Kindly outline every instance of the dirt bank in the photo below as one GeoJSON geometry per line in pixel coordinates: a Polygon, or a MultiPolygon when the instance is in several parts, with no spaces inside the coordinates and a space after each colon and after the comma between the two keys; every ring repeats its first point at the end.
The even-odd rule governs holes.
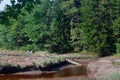
{"type": "MultiPolygon", "coordinates": [[[[97,58],[93,56],[89,55],[72,54],[64,54],[60,55],[54,54],[43,53],[39,53],[29,54],[25,52],[19,53],[4,52],[0,53],[0,74],[10,74],[14,73],[18,75],[25,75],[25,77],[27,77],[26,75],[35,75],[34,77],[38,75],[39,76],[43,75],[44,74],[49,75],[43,72],[46,71],[48,73],[52,71],[59,71],[62,66],[64,69],[65,64],[66,66],[66,61],[61,61],[61,58],[58,58],[58,56],[63,58],[65,59],[69,59],[78,63],[83,64],[88,66],[86,68],[87,76],[89,76],[84,78],[86,78],[85,80],[88,80],[88,78],[89,77],[90,80],[99,79],[104,76],[106,76],[111,73],[115,72],[120,71],[120,66],[118,65],[116,66],[112,64],[113,61],[119,59],[119,58],[113,56],[107,57],[97,58]],[[42,62],[46,60],[48,60],[47,63],[50,63],[50,66],[48,67],[43,66],[43,64],[42,62]],[[52,58],[55,63],[53,63],[49,62],[52,58]],[[58,63],[60,64],[55,64],[58,63]],[[40,67],[42,66],[43,68],[40,67]],[[59,68],[56,67],[58,66],[59,68]],[[35,71],[37,70],[38,72],[35,71]]],[[[53,80],[66,80],[70,78],[70,76],[69,77],[60,79],[62,78],[50,79],[53,80]]],[[[72,78],[71,76],[71,80],[75,78],[75,80],[80,80],[77,76],[73,76],[72,78]]],[[[65,72],[60,72],[59,75],[63,74],[65,72]]],[[[83,77],[81,80],[84,80],[83,77]]],[[[44,79],[42,80],[47,80],[48,79],[44,79]]],[[[72,70],[75,71],[75,69],[72,70]]],[[[81,78],[80,75],[79,78],[81,78]]],[[[39,79],[41,80],[43,79],[39,79]]]]}
{"type": "Polygon", "coordinates": [[[120,65],[113,65],[113,61],[118,59],[118,58],[114,56],[110,56],[110,57],[99,58],[98,60],[90,62],[87,67],[88,76],[89,78],[98,80],[102,77],[104,77],[112,73],[114,73],[120,71],[120,65]]]}

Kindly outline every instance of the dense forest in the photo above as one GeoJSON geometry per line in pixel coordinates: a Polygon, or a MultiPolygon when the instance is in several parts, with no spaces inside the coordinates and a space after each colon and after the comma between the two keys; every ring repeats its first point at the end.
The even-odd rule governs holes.
{"type": "Polygon", "coordinates": [[[6,5],[6,7],[3,12],[2,10],[0,13],[0,47],[1,49],[20,50],[36,50],[34,51],[42,50],[46,50],[52,52],[66,53],[69,52],[78,52],[85,51],[97,53],[102,56],[106,56],[115,53],[120,50],[115,49],[119,47],[120,41],[120,0],[16,0],[11,0],[11,5],[6,5]]]}

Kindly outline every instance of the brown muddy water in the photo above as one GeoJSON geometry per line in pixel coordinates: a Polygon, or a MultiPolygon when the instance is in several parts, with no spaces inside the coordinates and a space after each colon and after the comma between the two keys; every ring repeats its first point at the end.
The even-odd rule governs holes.
{"type": "Polygon", "coordinates": [[[79,65],[68,65],[66,66],[65,66],[56,71],[52,70],[54,71],[50,70],[52,71],[38,71],[40,70],[36,71],[31,71],[23,72],[12,74],[1,74],[0,76],[0,80],[89,80],[87,76],[86,67],[86,65],[81,65],[83,66],[79,65]]]}

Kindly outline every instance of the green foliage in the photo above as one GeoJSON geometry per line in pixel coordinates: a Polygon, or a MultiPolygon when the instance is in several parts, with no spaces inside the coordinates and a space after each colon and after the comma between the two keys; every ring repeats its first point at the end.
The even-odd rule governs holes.
{"type": "Polygon", "coordinates": [[[4,11],[0,12],[0,47],[3,48],[11,49],[38,50],[47,50],[51,52],[67,53],[68,52],[76,52],[85,51],[90,52],[99,53],[99,55],[104,56],[109,55],[116,52],[116,48],[115,43],[119,43],[120,41],[119,26],[120,28],[120,13],[119,15],[120,9],[120,1],[118,0],[108,0],[110,1],[102,0],[51,0],[17,0],[16,4],[14,0],[11,0],[12,5],[7,5],[4,11]]]}
{"type": "Polygon", "coordinates": [[[37,64],[42,66],[40,67],[48,67],[52,65],[59,64],[66,61],[65,60],[63,57],[59,57],[53,56],[51,57],[46,59],[39,64],[37,64]]]}
{"type": "MultiPolygon", "coordinates": [[[[120,61],[118,60],[119,61],[115,60],[113,62],[112,60],[112,65],[116,66],[120,65],[120,61]]],[[[117,53],[118,58],[120,55],[120,54],[118,55],[117,53]]]]}
{"type": "Polygon", "coordinates": [[[120,44],[116,43],[116,53],[120,53],[120,44]]]}
{"type": "Polygon", "coordinates": [[[120,43],[120,32],[119,34],[120,30],[120,17],[119,17],[115,19],[113,25],[114,34],[114,38],[115,38],[117,43],[120,43]]]}
{"type": "Polygon", "coordinates": [[[0,67],[12,67],[14,65],[7,63],[9,62],[3,62],[5,63],[0,63],[0,67]]]}
{"type": "MultiPolygon", "coordinates": [[[[37,45],[33,44],[30,44],[26,45],[22,47],[20,47],[20,50],[27,50],[25,51],[29,50],[33,50],[36,51],[40,50],[40,49],[37,45]]],[[[41,49],[41,50],[42,50],[43,49],[41,49]]]]}
{"type": "Polygon", "coordinates": [[[84,46],[83,47],[84,49],[89,51],[101,53],[99,54],[102,56],[110,55],[113,52],[115,51],[115,47],[114,42],[115,44],[115,39],[113,37],[112,20],[111,10],[110,6],[111,7],[109,4],[111,3],[108,1],[103,1],[105,0],[99,1],[87,0],[85,1],[83,0],[84,2],[83,6],[81,8],[82,20],[81,24],[82,28],[81,31],[83,32],[82,35],[83,35],[82,42],[84,46]]]}

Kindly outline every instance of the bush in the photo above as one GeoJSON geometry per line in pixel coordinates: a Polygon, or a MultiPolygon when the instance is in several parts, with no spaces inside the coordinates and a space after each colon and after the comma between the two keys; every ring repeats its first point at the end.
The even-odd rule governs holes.
{"type": "Polygon", "coordinates": [[[38,51],[39,49],[40,48],[36,46],[38,45],[31,44],[29,44],[20,48],[22,50],[31,50],[38,51]]]}
{"type": "Polygon", "coordinates": [[[118,43],[116,43],[116,53],[120,53],[120,44],[118,43]]]}
{"type": "Polygon", "coordinates": [[[42,65],[42,67],[48,67],[52,65],[58,64],[64,62],[66,60],[62,57],[57,57],[53,56],[51,57],[50,57],[41,62],[40,65],[42,65]]]}

